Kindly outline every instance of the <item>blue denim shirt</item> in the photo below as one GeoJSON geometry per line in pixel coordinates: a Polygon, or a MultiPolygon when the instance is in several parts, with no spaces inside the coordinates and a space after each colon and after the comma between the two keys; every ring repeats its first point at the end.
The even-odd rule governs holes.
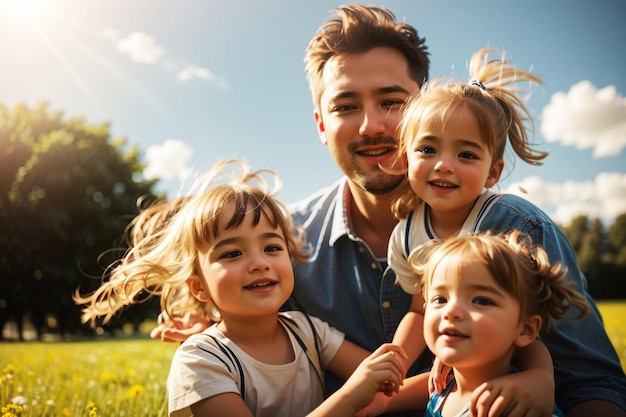
{"type": "MultiPolygon", "coordinates": [[[[391,340],[400,321],[409,309],[411,296],[403,291],[399,285],[395,285],[395,276],[392,271],[386,272],[386,260],[375,258],[366,244],[349,230],[344,197],[346,190],[346,178],[298,203],[288,206],[295,222],[303,225],[313,249],[309,264],[295,264],[295,287],[289,308],[300,309],[329,323],[346,334],[346,339],[370,351],[391,340]]],[[[429,370],[434,356],[426,351],[411,369],[409,375],[429,370]]],[[[332,375],[328,375],[326,383],[331,393],[341,385],[342,381],[332,375]]]]}
{"type": "Polygon", "coordinates": [[[565,412],[577,404],[587,400],[600,399],[608,400],[626,409],[626,379],[617,354],[605,330],[600,314],[594,301],[587,291],[587,280],[579,268],[575,253],[569,241],[563,233],[542,210],[521,197],[505,194],[497,200],[480,225],[482,231],[506,232],[514,228],[530,236],[533,243],[541,245],[546,252],[551,262],[559,261],[568,271],[566,280],[575,283],[576,289],[584,295],[591,308],[590,314],[583,320],[575,320],[576,312],[571,312],[569,316],[553,325],[542,338],[553,358],[555,370],[556,400],[559,407],[565,412]]]}

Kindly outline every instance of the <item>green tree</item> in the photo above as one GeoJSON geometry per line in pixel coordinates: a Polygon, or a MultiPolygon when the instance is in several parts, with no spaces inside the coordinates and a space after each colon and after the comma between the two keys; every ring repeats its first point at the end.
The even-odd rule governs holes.
{"type": "Polygon", "coordinates": [[[580,251],[584,237],[588,230],[589,218],[585,215],[580,215],[573,218],[569,226],[563,227],[561,228],[567,236],[572,246],[578,255],[580,251]]]}
{"type": "MultiPolygon", "coordinates": [[[[607,232],[607,238],[613,258],[612,261],[624,271],[626,271],[626,212],[617,217],[614,223],[609,228],[607,232]]],[[[626,274],[624,274],[624,278],[626,281],[626,274]]]]}
{"type": "Polygon", "coordinates": [[[602,249],[604,245],[604,233],[602,223],[598,218],[591,221],[591,227],[582,236],[580,247],[577,254],[580,266],[589,280],[600,280],[603,263],[602,254],[602,249]]]}
{"type": "Polygon", "coordinates": [[[95,289],[105,266],[119,256],[120,251],[101,256],[109,249],[123,246],[122,235],[131,216],[136,213],[136,200],[143,195],[151,195],[154,182],[142,181],[140,174],[143,168],[138,159],[139,153],[137,149],[124,150],[125,143],[122,139],[111,140],[107,123],[89,125],[79,118],[64,119],[62,112],[50,112],[46,104],[41,104],[33,108],[18,104],[12,111],[0,105],[0,165],[2,169],[2,179],[0,183],[0,226],[3,231],[0,238],[0,325],[10,319],[20,323],[28,316],[40,335],[53,316],[61,333],[80,330],[80,309],[72,302],[71,295],[79,285],[84,292],[95,289]]]}

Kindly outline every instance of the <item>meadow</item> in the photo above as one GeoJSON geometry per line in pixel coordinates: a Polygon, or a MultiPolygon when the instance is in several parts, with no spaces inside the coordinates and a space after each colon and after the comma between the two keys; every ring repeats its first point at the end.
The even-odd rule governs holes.
{"type": "MultiPolygon", "coordinates": [[[[74,342],[0,342],[0,397],[1,417],[38,417],[42,416],[77,417],[159,417],[167,415],[165,388],[170,359],[178,345],[144,338],[74,342]]],[[[597,303],[604,318],[607,331],[621,358],[622,367],[626,370],[626,300],[612,302],[597,303]]]]}

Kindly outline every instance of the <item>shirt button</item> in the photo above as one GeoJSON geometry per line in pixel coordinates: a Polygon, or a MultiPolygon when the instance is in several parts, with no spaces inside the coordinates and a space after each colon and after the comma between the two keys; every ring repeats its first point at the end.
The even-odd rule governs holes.
{"type": "Polygon", "coordinates": [[[360,253],[364,253],[365,252],[365,248],[363,246],[359,246],[358,249],[360,253]]]}
{"type": "Polygon", "coordinates": [[[373,269],[377,269],[378,267],[377,263],[373,262],[371,264],[371,268],[373,269]]]}
{"type": "Polygon", "coordinates": [[[384,301],[382,304],[382,307],[385,309],[389,308],[391,305],[392,304],[388,301],[384,301]]]}

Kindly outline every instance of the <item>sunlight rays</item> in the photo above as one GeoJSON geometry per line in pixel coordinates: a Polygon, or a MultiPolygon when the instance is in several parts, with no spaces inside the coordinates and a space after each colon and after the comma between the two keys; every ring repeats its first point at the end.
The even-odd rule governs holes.
{"type": "Polygon", "coordinates": [[[97,113],[99,118],[106,119],[106,113],[100,103],[92,92],[91,89],[69,60],[63,53],[49,38],[44,32],[34,21],[29,15],[24,15],[24,17],[33,30],[53,54],[68,73],[71,78],[77,85],[81,91],[93,106],[97,113]]]}
{"type": "MultiPolygon", "coordinates": [[[[97,31],[83,24],[77,18],[73,18],[52,11],[50,7],[45,8],[44,4],[50,6],[53,2],[12,0],[8,2],[1,2],[0,13],[16,32],[20,32],[34,34],[53,55],[71,80],[93,108],[98,118],[107,119],[111,117],[111,112],[107,112],[101,101],[87,80],[89,76],[80,72],[76,57],[72,57],[71,48],[80,51],[81,57],[86,57],[120,85],[122,90],[131,92],[149,108],[162,118],[169,119],[165,103],[158,97],[156,93],[120,67],[120,65],[89,44],[89,40],[98,39],[103,39],[102,31],[97,31]]],[[[39,65],[46,66],[39,61],[39,65]]],[[[14,41],[19,43],[19,38],[14,41]]]]}

